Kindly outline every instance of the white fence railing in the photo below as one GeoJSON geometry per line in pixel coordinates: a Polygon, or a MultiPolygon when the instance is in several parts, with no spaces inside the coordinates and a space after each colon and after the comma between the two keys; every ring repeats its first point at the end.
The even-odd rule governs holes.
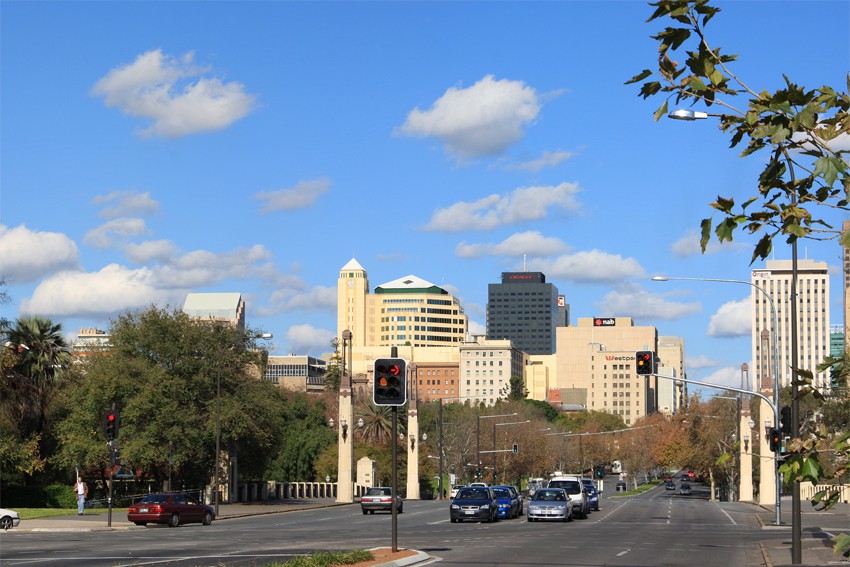
{"type": "Polygon", "coordinates": [[[802,499],[810,499],[818,492],[825,489],[840,491],[840,501],[846,503],[850,502],[850,485],[814,485],[809,482],[800,482],[800,494],[802,499]]]}

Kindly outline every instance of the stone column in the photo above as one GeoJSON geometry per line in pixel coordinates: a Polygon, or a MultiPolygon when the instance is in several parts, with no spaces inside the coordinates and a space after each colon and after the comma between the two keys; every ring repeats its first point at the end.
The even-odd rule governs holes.
{"type": "Polygon", "coordinates": [[[347,371],[340,378],[339,403],[339,421],[337,425],[338,435],[338,459],[337,502],[353,502],[354,490],[352,478],[353,472],[354,447],[353,442],[355,424],[354,419],[351,372],[347,371]]]}
{"type": "Polygon", "coordinates": [[[754,435],[755,431],[751,430],[750,425],[751,416],[749,408],[750,400],[744,400],[742,406],[740,418],[739,428],[742,434],[739,457],[740,466],[739,477],[739,501],[753,501],[753,464],[752,459],[755,440],[754,435]]]}
{"type": "MultiPolygon", "coordinates": [[[[772,510],[776,504],[776,482],[774,453],[770,451],[769,444],[769,436],[765,431],[764,422],[769,420],[771,427],[773,423],[773,411],[766,401],[760,399],[760,410],[759,414],[761,423],[756,424],[756,430],[758,431],[760,440],[760,449],[759,468],[760,472],[759,495],[758,503],[764,506],[769,506],[772,510]]],[[[766,395],[773,392],[769,389],[764,391],[766,395]]]]}
{"type": "Polygon", "coordinates": [[[416,365],[412,364],[408,378],[408,386],[407,390],[409,394],[407,418],[407,437],[404,442],[407,447],[407,499],[420,499],[419,478],[419,443],[417,397],[416,381],[416,365]]]}

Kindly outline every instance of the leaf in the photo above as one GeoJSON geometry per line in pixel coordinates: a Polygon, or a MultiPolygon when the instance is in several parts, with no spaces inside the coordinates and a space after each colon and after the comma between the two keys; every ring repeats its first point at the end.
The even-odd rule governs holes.
{"type": "Polygon", "coordinates": [[[846,534],[840,534],[831,540],[836,543],[833,548],[834,555],[841,555],[846,557],[850,556],[850,535],[846,534]]]}
{"type": "Polygon", "coordinates": [[[822,176],[825,182],[830,186],[834,184],[839,175],[846,172],[846,164],[839,157],[833,156],[825,156],[815,161],[816,166],[814,173],[817,176],[822,176]]]}
{"type": "Polygon", "coordinates": [[[653,74],[651,70],[646,69],[639,73],[623,84],[631,84],[636,83],[645,79],[653,74]]]}
{"type": "Polygon", "coordinates": [[[724,452],[719,456],[715,462],[715,464],[720,465],[721,465],[727,461],[732,457],[729,453],[724,452]]]}
{"type": "MultiPolygon", "coordinates": [[[[710,218],[702,220],[700,224],[700,234],[701,232],[700,243],[702,252],[704,253],[706,249],[711,237],[711,233],[712,223],[710,218]]],[[[848,233],[848,239],[850,239],[850,233],[848,233]]]]}
{"type": "Polygon", "coordinates": [[[654,114],[654,118],[656,122],[662,117],[668,115],[668,102],[666,99],[663,104],[654,114]]]}

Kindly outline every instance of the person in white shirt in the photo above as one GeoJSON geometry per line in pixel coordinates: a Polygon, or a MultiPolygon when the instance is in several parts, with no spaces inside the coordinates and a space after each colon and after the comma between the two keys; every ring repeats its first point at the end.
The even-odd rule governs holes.
{"type": "Polygon", "coordinates": [[[78,510],[78,515],[84,515],[84,510],[85,503],[87,496],[88,490],[87,486],[84,482],[81,477],[78,477],[74,489],[77,498],[78,510]]]}

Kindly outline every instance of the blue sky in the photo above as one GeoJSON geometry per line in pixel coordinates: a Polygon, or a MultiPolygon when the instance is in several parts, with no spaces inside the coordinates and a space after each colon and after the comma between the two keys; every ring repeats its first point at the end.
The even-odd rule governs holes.
{"type": "MultiPolygon", "coordinates": [[[[411,274],[448,288],[462,301],[474,330],[484,330],[488,283],[499,283],[501,271],[542,270],[571,304],[573,323],[579,317],[628,316],[665,334],[684,337],[691,378],[735,384],[741,363],[750,361],[749,286],[687,282],[651,283],[652,274],[749,280],[752,240],[741,236],[734,243],[699,254],[695,231],[717,195],[743,197],[753,194],[761,158],[742,159],[712,122],[653,121],[660,99],[642,100],[627,80],[645,68],[654,68],[657,45],[651,38],[666,22],[646,22],[653,8],[639,1],[455,2],[22,2],[2,0],[0,10],[0,266],[13,302],[2,307],[8,319],[29,312],[53,318],[72,339],[80,327],[106,327],[118,313],[151,305],[181,307],[187,292],[240,291],[247,302],[249,325],[274,333],[276,353],[322,354],[335,333],[337,271],[354,256],[367,270],[372,287],[411,274]]],[[[809,89],[828,84],[844,92],[850,61],[850,3],[843,1],[718,1],[722,11],[707,28],[712,43],[740,56],[733,70],[755,90],[779,88],[783,74],[809,89]]],[[[842,323],[840,251],[836,242],[801,244],[799,256],[828,262],[832,272],[832,321],[842,323]]],[[[789,259],[789,247],[778,241],[775,258],[789,259]]],[[[844,215],[824,213],[838,224],[844,215]]]]}

